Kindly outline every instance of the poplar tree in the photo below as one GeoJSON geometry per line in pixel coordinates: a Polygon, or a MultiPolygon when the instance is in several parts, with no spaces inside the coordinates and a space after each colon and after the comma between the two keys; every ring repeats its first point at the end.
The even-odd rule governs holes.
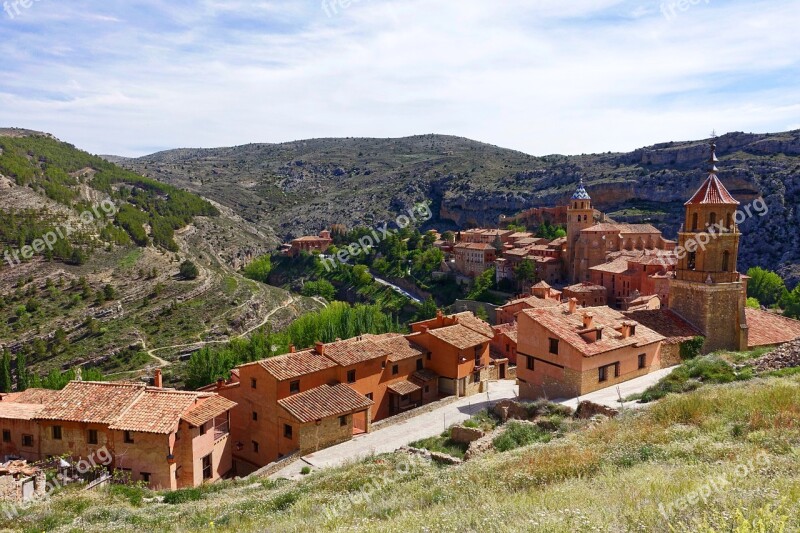
{"type": "Polygon", "coordinates": [[[3,350],[2,361],[0,365],[0,392],[7,393],[12,392],[11,358],[10,352],[7,349],[3,350]]]}

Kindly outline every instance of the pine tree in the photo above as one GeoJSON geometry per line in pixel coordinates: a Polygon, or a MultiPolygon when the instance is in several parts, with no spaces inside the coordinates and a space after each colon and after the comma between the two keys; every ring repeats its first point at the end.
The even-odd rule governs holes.
{"type": "Polygon", "coordinates": [[[27,369],[26,358],[25,353],[21,351],[17,356],[17,390],[20,392],[27,390],[29,387],[29,377],[27,369]]]}
{"type": "Polygon", "coordinates": [[[0,392],[7,393],[12,392],[11,358],[10,353],[6,348],[3,352],[2,361],[0,365],[0,392]]]}

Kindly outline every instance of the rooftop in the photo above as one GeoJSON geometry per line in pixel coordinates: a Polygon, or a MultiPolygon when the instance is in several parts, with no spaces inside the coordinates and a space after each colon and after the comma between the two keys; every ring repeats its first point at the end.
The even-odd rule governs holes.
{"type": "Polygon", "coordinates": [[[429,334],[460,350],[464,350],[473,347],[478,346],[489,341],[494,335],[489,338],[461,324],[455,324],[455,325],[429,330],[429,334]]]}
{"type": "Polygon", "coordinates": [[[32,420],[38,417],[45,406],[41,404],[19,403],[4,401],[0,403],[0,419],[11,420],[32,420]]]}
{"type": "Polygon", "coordinates": [[[749,339],[748,343],[750,348],[762,346],[769,346],[786,343],[794,340],[800,337],[800,321],[795,320],[770,312],[757,309],[745,308],[746,316],[749,332],[749,339]]]}
{"type": "Polygon", "coordinates": [[[606,306],[600,307],[585,308],[578,312],[570,314],[565,305],[557,308],[528,310],[522,312],[558,338],[571,345],[585,357],[590,357],[629,346],[640,347],[664,340],[663,336],[642,325],[637,325],[635,334],[626,339],[615,329],[621,327],[623,322],[629,320],[625,315],[606,306]],[[595,342],[587,342],[580,334],[586,330],[583,322],[585,313],[593,313],[594,327],[602,328],[602,339],[595,342]]]}
{"type": "Polygon", "coordinates": [[[403,360],[421,357],[427,354],[427,350],[421,347],[400,334],[392,334],[388,334],[372,337],[376,343],[389,352],[388,358],[389,362],[397,362],[403,360]]]}
{"type": "Polygon", "coordinates": [[[196,402],[197,394],[190,394],[169,391],[147,390],[136,399],[132,405],[117,417],[113,424],[109,426],[111,430],[161,434],[168,434],[176,430],[179,424],[182,413],[192,406],[196,402]]]}
{"type": "Polygon", "coordinates": [[[617,232],[624,235],[633,234],[656,234],[661,235],[661,231],[649,224],[640,224],[610,223],[606,222],[604,223],[600,223],[585,229],[581,232],[617,232]]]}
{"type": "Polygon", "coordinates": [[[340,366],[351,366],[363,362],[385,357],[389,356],[389,350],[384,346],[380,345],[371,339],[362,337],[358,337],[324,345],[324,356],[330,359],[340,366]]]}
{"type": "Polygon", "coordinates": [[[703,334],[688,322],[672,311],[668,309],[659,309],[657,310],[641,310],[624,312],[625,316],[656,332],[665,337],[665,344],[678,344],[703,334]]]}
{"type": "Polygon", "coordinates": [[[306,350],[298,352],[286,354],[266,359],[258,362],[265,370],[279,381],[282,381],[299,377],[308,374],[325,370],[336,366],[335,362],[328,358],[318,354],[312,350],[306,350]]]}
{"type": "Polygon", "coordinates": [[[708,204],[731,205],[738,205],[739,203],[729,192],[718,178],[715,173],[712,173],[694,195],[685,205],[701,205],[708,204]]]}
{"type": "Polygon", "coordinates": [[[402,380],[389,385],[388,390],[402,396],[408,395],[416,392],[421,390],[420,386],[407,380],[402,380]]]}
{"type": "Polygon", "coordinates": [[[368,409],[374,402],[358,393],[348,386],[343,384],[333,386],[325,385],[279,400],[278,404],[301,423],[306,423],[334,416],[340,416],[368,409]]]}
{"type": "Polygon", "coordinates": [[[59,420],[77,422],[105,424],[111,424],[147,389],[144,384],[84,382],[73,381],[51,399],[37,418],[48,420],[59,420]]]}

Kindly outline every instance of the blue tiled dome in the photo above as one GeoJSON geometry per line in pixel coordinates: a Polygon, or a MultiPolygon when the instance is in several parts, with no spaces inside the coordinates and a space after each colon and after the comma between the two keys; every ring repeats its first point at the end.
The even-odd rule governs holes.
{"type": "Polygon", "coordinates": [[[571,200],[591,200],[591,199],[584,186],[582,178],[577,189],[573,195],[571,200]]]}

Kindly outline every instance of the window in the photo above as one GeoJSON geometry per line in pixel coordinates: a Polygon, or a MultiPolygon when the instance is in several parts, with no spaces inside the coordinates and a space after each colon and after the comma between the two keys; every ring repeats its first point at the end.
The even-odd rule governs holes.
{"type": "Polygon", "coordinates": [[[698,228],[698,214],[696,213],[694,213],[692,219],[692,231],[696,231],[698,228]]]}
{"type": "Polygon", "coordinates": [[[256,441],[252,441],[252,448],[254,453],[259,453],[259,443],[256,441]]]}
{"type": "Polygon", "coordinates": [[[423,361],[421,358],[416,360],[416,370],[418,371],[423,369],[424,367],[423,361]]]}
{"type": "Polygon", "coordinates": [[[291,425],[285,423],[284,428],[284,437],[288,439],[292,439],[293,437],[293,429],[291,425]]]}
{"type": "Polygon", "coordinates": [[[25,447],[33,447],[34,445],[34,439],[32,435],[22,435],[22,446],[25,447]]]}
{"type": "Polygon", "coordinates": [[[608,367],[600,367],[599,370],[599,382],[604,382],[608,380],[608,367]]]}
{"type": "Polygon", "coordinates": [[[392,370],[392,375],[397,375],[399,372],[399,366],[397,365],[393,365],[392,370]]]}
{"type": "Polygon", "coordinates": [[[347,382],[350,383],[355,383],[356,381],[356,370],[351,370],[347,372],[347,382]]]}
{"type": "Polygon", "coordinates": [[[725,251],[723,252],[722,263],[722,271],[727,273],[730,269],[730,253],[729,251],[725,251]]]}
{"type": "Polygon", "coordinates": [[[473,375],[473,383],[479,383],[480,381],[480,372],[474,372],[473,375]]]}
{"type": "Polygon", "coordinates": [[[429,393],[429,387],[430,386],[426,385],[424,387],[424,393],[429,393]]]}
{"type": "Polygon", "coordinates": [[[199,428],[200,432],[199,433],[201,436],[206,434],[207,432],[206,424],[204,422],[199,428]]]}
{"type": "Polygon", "coordinates": [[[128,444],[133,444],[134,442],[133,436],[131,432],[129,431],[125,431],[124,434],[124,442],[128,444]]]}
{"type": "Polygon", "coordinates": [[[7,443],[11,442],[11,431],[9,430],[4,429],[2,433],[2,438],[3,442],[7,443]]]}
{"type": "Polygon", "coordinates": [[[527,358],[526,356],[526,369],[529,370],[535,370],[535,359],[532,357],[528,356],[527,358]]]}
{"type": "Polygon", "coordinates": [[[290,382],[290,394],[295,394],[300,392],[300,380],[297,380],[290,382]]]}
{"type": "Polygon", "coordinates": [[[430,361],[432,359],[432,355],[430,352],[426,354],[426,359],[430,361]]]}
{"type": "Polygon", "coordinates": [[[381,365],[382,369],[385,369],[386,367],[386,361],[382,361],[381,365]]]}
{"type": "Polygon", "coordinates": [[[252,414],[252,420],[254,421],[258,421],[258,413],[255,411],[253,411],[252,414]]]}
{"type": "Polygon", "coordinates": [[[365,397],[372,401],[373,399],[373,393],[370,392],[365,395],[365,397]]]}
{"type": "Polygon", "coordinates": [[[638,368],[643,370],[646,366],[646,354],[642,354],[638,356],[638,368]]]}
{"type": "Polygon", "coordinates": [[[88,435],[87,439],[89,444],[95,445],[99,444],[98,431],[96,430],[88,430],[88,435]]]}
{"type": "Polygon", "coordinates": [[[202,459],[202,463],[203,477],[204,480],[212,479],[213,475],[212,464],[212,456],[213,455],[209,454],[202,459]]]}
{"type": "Polygon", "coordinates": [[[53,426],[52,429],[52,438],[55,440],[62,440],[62,427],[60,426],[53,426]]]}
{"type": "Polygon", "coordinates": [[[695,270],[696,268],[696,252],[690,252],[688,255],[688,269],[691,270],[695,270]]]}
{"type": "Polygon", "coordinates": [[[619,362],[618,362],[613,365],[615,370],[615,377],[620,377],[621,373],[621,367],[619,362]]]}
{"type": "Polygon", "coordinates": [[[553,338],[549,339],[549,353],[551,354],[558,355],[559,351],[559,340],[557,339],[551,339],[553,338]]]}
{"type": "Polygon", "coordinates": [[[339,418],[340,426],[343,427],[348,425],[348,417],[346,416],[340,416],[339,418]]]}
{"type": "Polygon", "coordinates": [[[711,212],[709,220],[709,225],[712,226],[716,224],[717,218],[716,213],[711,212]]]}
{"type": "Polygon", "coordinates": [[[252,389],[256,389],[257,387],[257,381],[255,378],[251,378],[251,387],[252,389]]]}
{"type": "Polygon", "coordinates": [[[151,474],[146,472],[141,472],[140,474],[143,482],[149,484],[151,479],[151,474]]]}

